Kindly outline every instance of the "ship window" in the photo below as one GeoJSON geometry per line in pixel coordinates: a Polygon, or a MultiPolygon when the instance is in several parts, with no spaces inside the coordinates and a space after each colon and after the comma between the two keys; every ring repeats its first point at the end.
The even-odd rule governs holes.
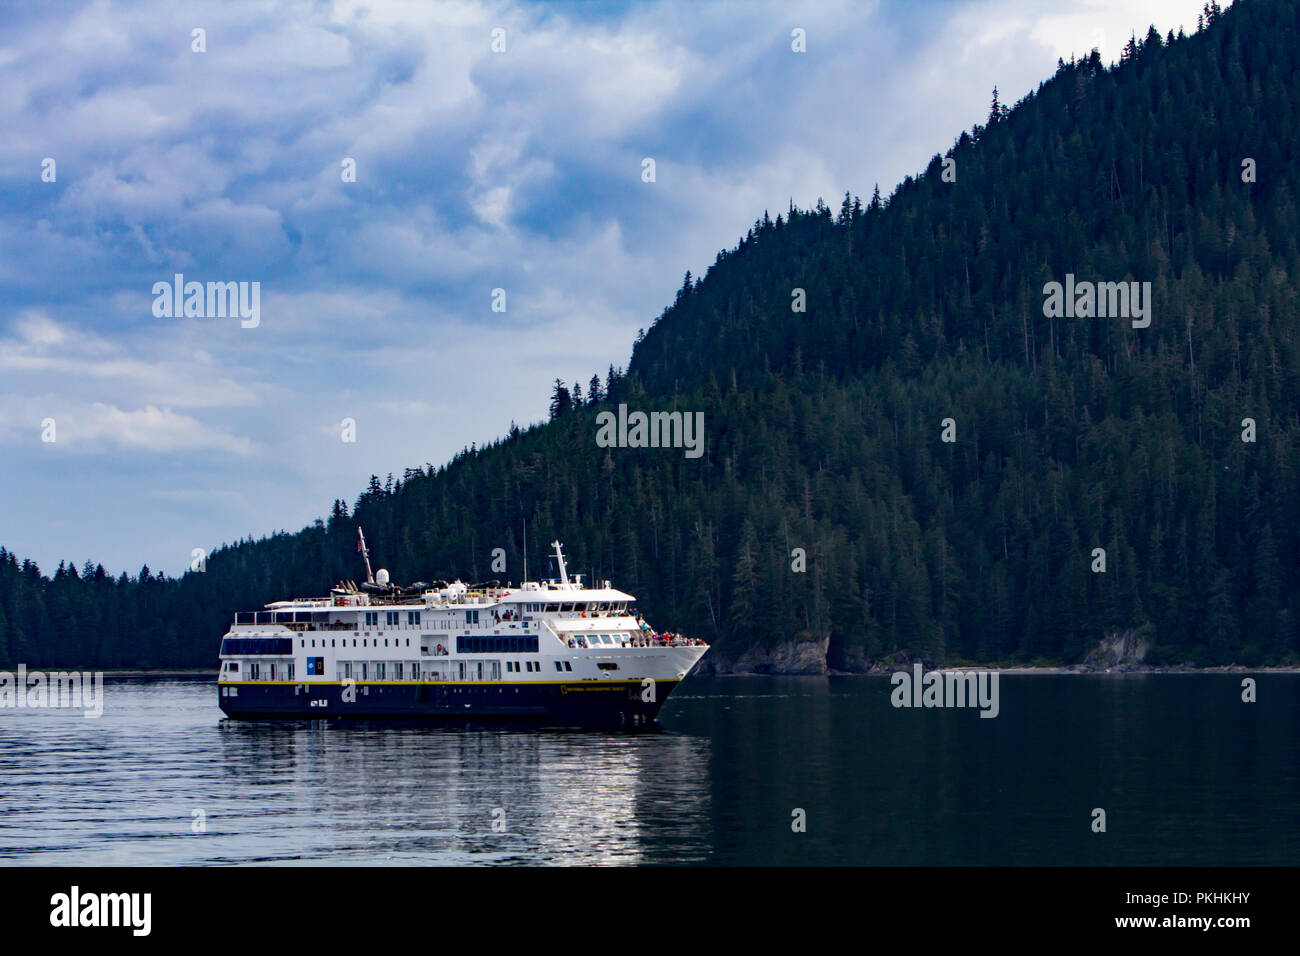
{"type": "Polygon", "coordinates": [[[598,662],[597,667],[602,670],[618,670],[618,664],[611,662],[598,662]]]}
{"type": "Polygon", "coordinates": [[[398,625],[400,612],[392,611],[386,613],[386,623],[389,625],[398,625]]]}
{"type": "Polygon", "coordinates": [[[571,663],[568,661],[564,661],[564,669],[571,672],[572,670],[571,663]]]}
{"type": "Polygon", "coordinates": [[[421,612],[417,611],[408,611],[408,625],[421,625],[421,612]]]}
{"type": "Polygon", "coordinates": [[[561,662],[557,660],[555,663],[555,667],[557,671],[562,671],[562,666],[561,662]]]}
{"type": "Polygon", "coordinates": [[[235,673],[239,672],[239,662],[228,662],[227,665],[230,671],[235,673]]]}

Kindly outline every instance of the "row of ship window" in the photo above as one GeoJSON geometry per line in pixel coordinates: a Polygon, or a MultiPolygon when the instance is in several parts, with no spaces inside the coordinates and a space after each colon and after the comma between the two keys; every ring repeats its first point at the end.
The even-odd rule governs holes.
{"type": "MultiPolygon", "coordinates": [[[[330,638],[328,646],[333,647],[339,646],[348,647],[347,638],[330,638]],[[335,643],[341,640],[341,646],[335,643]]],[[[392,647],[410,646],[410,638],[404,638],[405,644],[402,638],[392,638],[392,647]]],[[[317,646],[316,638],[309,641],[300,638],[300,648],[306,648],[309,642],[312,649],[317,646]]],[[[379,639],[375,637],[373,646],[367,643],[368,639],[360,638],[362,647],[370,646],[379,647],[379,639]]],[[[325,638],[320,638],[320,646],[323,650],[327,645],[325,638]]],[[[389,646],[389,638],[384,638],[383,643],[384,648],[389,646]]],[[[353,638],[351,646],[356,647],[358,638],[353,638]]]]}
{"type": "MultiPolygon", "coordinates": [[[[255,655],[283,655],[292,653],[292,638],[223,638],[220,654],[228,656],[255,655]]],[[[320,648],[331,647],[348,647],[348,638],[300,639],[300,648],[316,648],[318,639],[320,648]]],[[[411,646],[410,638],[384,638],[382,646],[387,647],[394,647],[411,646]]],[[[359,639],[362,647],[380,647],[380,639],[375,638],[372,646],[367,638],[353,638],[351,646],[356,647],[359,639]]]]}
{"type": "MultiPolygon", "coordinates": [[[[236,612],[235,623],[240,625],[261,624],[317,624],[328,623],[328,618],[335,611],[322,609],[315,611],[278,611],[236,612]]],[[[560,602],[556,603],[528,603],[512,606],[524,608],[522,613],[604,613],[621,614],[627,611],[628,602],[560,602]]],[[[401,626],[402,614],[406,615],[405,623],[409,626],[421,626],[421,611],[417,610],[404,611],[363,611],[365,627],[378,627],[381,612],[386,626],[401,626]]],[[[479,611],[466,609],[466,622],[477,623],[479,611]]]]}
{"type": "Polygon", "coordinates": [[[629,602],[577,602],[524,603],[524,613],[545,613],[549,612],[572,613],[580,612],[593,613],[608,613],[621,614],[627,611],[629,602]]]}
{"type": "MultiPolygon", "coordinates": [[[[401,611],[389,611],[385,613],[385,626],[400,626],[401,611]]],[[[364,622],[366,627],[377,627],[379,623],[379,611],[364,612],[364,622]]],[[[421,622],[421,611],[407,611],[407,626],[419,626],[421,622]]]]}
{"type": "MultiPolygon", "coordinates": [[[[341,661],[336,664],[336,680],[379,681],[500,680],[502,671],[500,661],[460,661],[430,665],[417,661],[341,661]]],[[[293,662],[244,661],[229,661],[224,664],[226,674],[247,681],[293,681],[295,671],[293,662]]],[[[506,661],[506,673],[542,673],[541,661],[506,661]]],[[[324,676],[324,658],[308,658],[308,676],[324,676]]],[[[554,664],[557,672],[572,672],[571,662],[556,660],[554,664]]],[[[616,670],[617,664],[601,663],[600,668],[616,670]]]]}
{"type": "MultiPolygon", "coordinates": [[[[458,635],[457,640],[458,653],[474,654],[483,653],[537,653],[539,649],[539,639],[537,635],[512,635],[476,636],[458,635]]],[[[219,652],[225,656],[260,655],[283,655],[292,653],[292,638],[224,638],[219,652]]],[[[300,640],[300,649],[316,648],[318,639],[320,648],[337,648],[341,640],[343,648],[348,646],[348,638],[332,638],[304,639],[300,640]]],[[[411,647],[411,638],[383,638],[383,646],[403,647],[411,647]]],[[[351,646],[371,646],[368,638],[353,638],[351,646]]],[[[373,647],[380,647],[380,639],[375,637],[373,647]]]]}

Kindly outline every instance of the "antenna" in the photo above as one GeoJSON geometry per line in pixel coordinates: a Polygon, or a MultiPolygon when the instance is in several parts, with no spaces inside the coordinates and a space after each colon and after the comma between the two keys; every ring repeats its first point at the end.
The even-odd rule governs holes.
{"type": "Polygon", "coordinates": [[[367,583],[374,583],[374,577],[371,568],[368,549],[366,545],[362,528],[358,525],[358,533],[359,537],[358,550],[363,556],[367,572],[367,583]]]}
{"type": "Polygon", "coordinates": [[[524,517],[523,524],[523,580],[528,581],[527,570],[527,519],[524,517]]]}

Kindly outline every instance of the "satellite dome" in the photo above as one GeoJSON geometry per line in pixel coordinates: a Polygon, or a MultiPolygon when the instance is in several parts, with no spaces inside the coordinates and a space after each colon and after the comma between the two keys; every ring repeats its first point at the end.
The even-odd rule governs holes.
{"type": "Polygon", "coordinates": [[[389,574],[386,569],[380,568],[376,574],[376,583],[382,586],[388,585],[390,580],[389,574]]]}

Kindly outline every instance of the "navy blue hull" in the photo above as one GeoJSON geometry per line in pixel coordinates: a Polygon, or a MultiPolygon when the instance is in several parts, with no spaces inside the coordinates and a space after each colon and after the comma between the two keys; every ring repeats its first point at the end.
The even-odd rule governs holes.
{"type": "Polygon", "coordinates": [[[568,682],[374,683],[346,687],[338,683],[310,683],[250,682],[220,685],[219,706],[228,717],[247,719],[366,719],[440,718],[455,719],[501,718],[564,725],[640,726],[652,722],[677,681],[656,681],[653,700],[646,701],[641,681],[572,681],[568,682]],[[236,696],[228,696],[228,690],[237,690],[236,696]]]}

